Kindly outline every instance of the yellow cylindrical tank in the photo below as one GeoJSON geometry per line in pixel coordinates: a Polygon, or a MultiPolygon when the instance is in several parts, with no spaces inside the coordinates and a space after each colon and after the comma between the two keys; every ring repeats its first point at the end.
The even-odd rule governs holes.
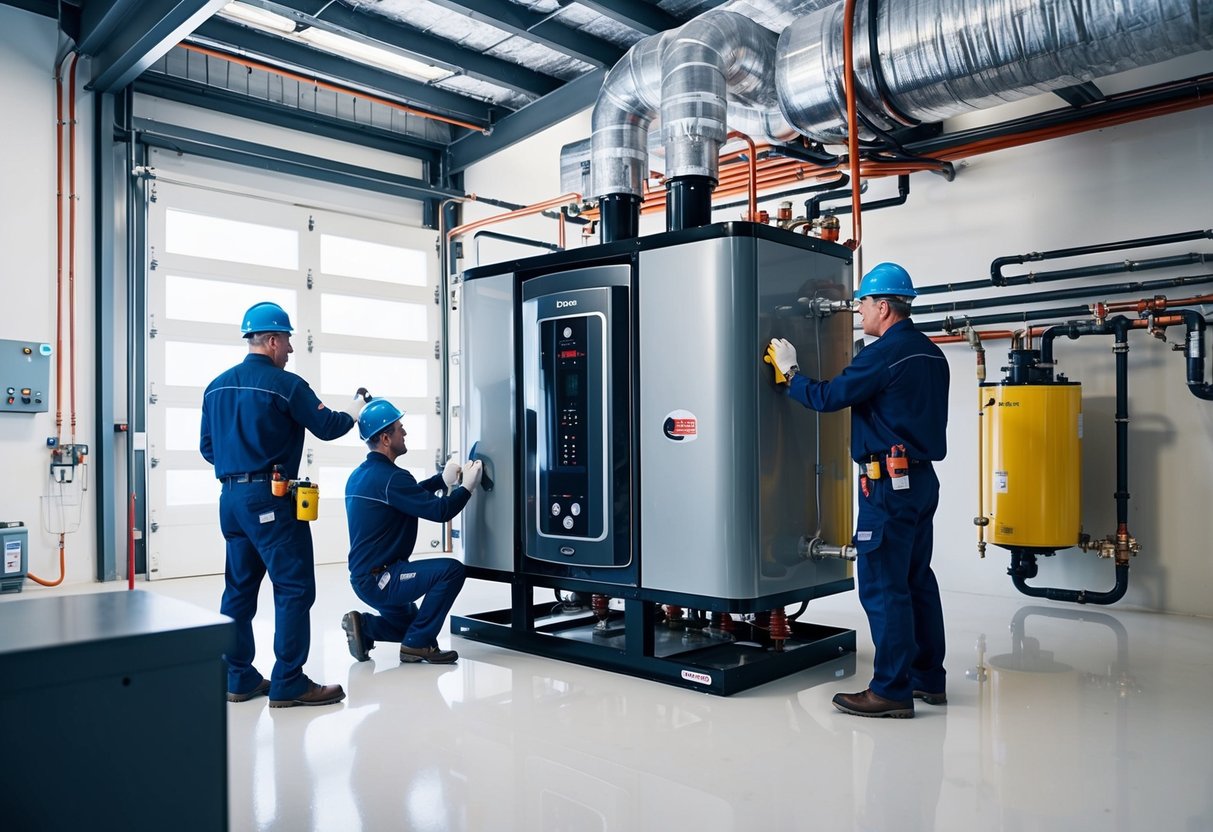
{"type": "Polygon", "coordinates": [[[988,541],[1006,548],[1060,549],[1077,545],[1081,531],[1081,444],[1082,432],[1081,385],[1072,381],[1047,384],[983,384],[983,469],[982,498],[983,514],[988,520],[988,541]]]}

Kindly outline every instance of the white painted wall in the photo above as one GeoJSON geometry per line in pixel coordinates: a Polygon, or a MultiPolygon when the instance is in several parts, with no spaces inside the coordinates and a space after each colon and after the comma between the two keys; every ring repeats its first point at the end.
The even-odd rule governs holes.
{"type": "MultiPolygon", "coordinates": [[[[0,92],[0,111],[6,114],[0,150],[0,253],[0,295],[4,300],[0,337],[55,343],[56,262],[55,257],[55,105],[54,64],[58,41],[54,20],[0,5],[0,92]]],[[[56,434],[53,395],[48,414],[0,414],[0,452],[5,472],[0,481],[0,520],[23,520],[29,528],[30,571],[51,581],[59,576],[57,538],[42,531],[39,497],[47,492],[50,460],[45,439],[56,434]]],[[[76,272],[76,379],[77,441],[95,446],[93,365],[92,170],[90,146],[92,131],[92,96],[78,89],[77,172],[78,214],[76,272]]],[[[95,511],[86,493],[80,530],[66,538],[67,582],[91,581],[94,570],[95,511]]],[[[70,441],[70,406],[67,355],[64,351],[63,441],[70,441]]],[[[88,63],[80,64],[79,86],[88,78],[88,63]]]]}
{"type": "MultiPolygon", "coordinates": [[[[972,158],[952,184],[926,172],[913,175],[908,205],[863,215],[863,259],[870,266],[885,259],[901,262],[921,284],[970,280],[988,276],[990,261],[998,256],[1213,227],[1213,109],[1202,109],[972,158]]],[[[1210,497],[1213,492],[1213,403],[1199,401],[1186,390],[1183,356],[1139,331],[1131,336],[1130,371],[1130,530],[1142,544],[1142,554],[1131,564],[1129,593],[1120,605],[1213,616],[1210,497]]],[[[947,346],[953,374],[949,456],[938,468],[944,488],[936,523],[936,571],[944,588],[1022,598],[1005,574],[1010,554],[991,546],[984,561],[976,557],[973,517],[976,512],[976,398],[973,354],[966,346],[947,346]]],[[[1085,438],[1082,478],[1084,528],[1098,538],[1115,531],[1114,380],[1110,336],[1056,344],[1062,371],[1084,384],[1085,438]]],[[[469,169],[466,189],[523,203],[536,202],[559,193],[559,148],[589,135],[587,112],[469,169]]],[[[1107,590],[1115,581],[1112,563],[1073,549],[1042,561],[1036,585],[1107,590]]],[[[556,240],[552,221],[521,220],[498,227],[503,232],[556,240]]],[[[1190,251],[1213,252],[1213,241],[1129,253],[1138,258],[1190,251]]],[[[483,263],[531,253],[503,243],[485,244],[483,263]]],[[[1006,362],[1007,342],[994,342],[987,352],[991,380],[1006,362]]],[[[1209,267],[1123,275],[1122,280],[1209,273],[1209,267]]],[[[1207,53],[1189,59],[1176,77],[1208,70],[1213,56],[1207,53]]],[[[644,217],[642,233],[662,230],[661,218],[644,217]]],[[[738,219],[741,208],[717,213],[716,220],[738,219]]],[[[1046,97],[1019,110],[1058,106],[1046,97]]],[[[1213,287],[1170,293],[1176,297],[1213,292],[1213,287]]],[[[1107,255],[1080,263],[1120,261],[1124,255],[1107,255]]],[[[873,185],[873,197],[893,184],[891,180],[873,185]]],[[[844,240],[851,235],[849,216],[842,216],[844,240]]],[[[1040,268],[1057,268],[1081,264],[1061,261],[1040,268]]],[[[795,197],[796,213],[803,213],[803,197],[795,197]]],[[[764,204],[774,215],[776,201],[764,204]]]]}

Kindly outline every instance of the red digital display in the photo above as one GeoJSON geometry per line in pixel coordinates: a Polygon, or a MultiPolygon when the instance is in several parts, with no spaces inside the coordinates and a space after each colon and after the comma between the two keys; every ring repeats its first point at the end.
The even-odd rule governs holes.
{"type": "Polygon", "coordinates": [[[559,352],[557,356],[561,359],[577,358],[579,355],[578,351],[574,349],[567,349],[559,352]]]}

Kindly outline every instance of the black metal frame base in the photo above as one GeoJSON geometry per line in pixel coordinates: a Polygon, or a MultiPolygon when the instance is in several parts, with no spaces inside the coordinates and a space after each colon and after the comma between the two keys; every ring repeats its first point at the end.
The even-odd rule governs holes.
{"type": "Polygon", "coordinates": [[[676,626],[655,619],[655,604],[637,599],[624,599],[624,611],[613,610],[603,623],[590,611],[552,615],[553,604],[546,603],[451,618],[451,631],[454,635],[507,648],[715,694],[727,696],[855,652],[857,638],[853,630],[789,621],[791,635],[777,651],[768,638],[748,640],[763,633],[740,622],[733,641],[706,627],[676,626]]]}

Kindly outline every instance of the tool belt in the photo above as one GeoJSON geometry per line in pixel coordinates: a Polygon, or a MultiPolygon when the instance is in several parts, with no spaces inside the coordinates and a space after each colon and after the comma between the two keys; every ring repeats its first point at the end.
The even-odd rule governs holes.
{"type": "MultiPolygon", "coordinates": [[[[890,476],[885,462],[886,454],[869,454],[862,457],[858,463],[861,473],[867,473],[869,464],[874,463],[879,463],[880,475],[882,478],[890,476]]],[[[908,459],[908,467],[915,468],[930,465],[932,461],[928,460],[908,459]]]]}
{"type": "Polygon", "coordinates": [[[266,481],[270,479],[270,473],[266,472],[258,472],[256,473],[247,473],[237,474],[221,477],[221,481],[227,484],[236,484],[266,481]]]}

